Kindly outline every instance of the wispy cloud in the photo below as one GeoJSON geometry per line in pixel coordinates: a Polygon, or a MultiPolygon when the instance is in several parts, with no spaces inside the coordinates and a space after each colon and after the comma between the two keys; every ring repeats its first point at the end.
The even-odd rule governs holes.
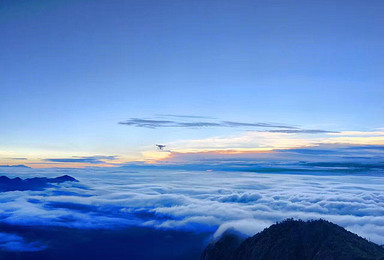
{"type": "Polygon", "coordinates": [[[299,133],[286,133],[263,131],[247,131],[236,135],[211,137],[202,139],[182,140],[169,143],[168,146],[172,151],[179,152],[193,152],[219,150],[233,150],[242,151],[246,150],[251,151],[261,151],[277,149],[286,149],[314,145],[312,144],[320,142],[324,138],[315,135],[308,138],[303,138],[299,133]]]}
{"type": "MultiPolygon", "coordinates": [[[[384,146],[364,146],[332,144],[318,144],[312,146],[297,148],[276,149],[272,150],[259,151],[251,149],[247,150],[223,150],[173,152],[169,154],[168,158],[165,158],[160,162],[164,165],[188,165],[189,169],[196,169],[207,168],[223,170],[244,169],[251,168],[261,163],[271,163],[277,167],[283,166],[281,164],[295,165],[300,168],[308,163],[320,163],[316,166],[340,168],[342,166],[353,170],[362,169],[383,169],[384,165],[384,157],[383,152],[384,146]]],[[[312,170],[319,170],[317,167],[312,170]]]]}
{"type": "Polygon", "coordinates": [[[125,121],[118,122],[118,124],[135,127],[148,128],[152,129],[161,128],[188,128],[192,129],[209,128],[221,127],[228,128],[241,128],[245,130],[255,129],[254,130],[276,133],[285,133],[310,134],[339,133],[335,131],[316,129],[302,129],[298,127],[280,123],[251,122],[232,121],[224,120],[218,120],[213,117],[204,116],[186,115],[158,114],[157,116],[162,118],[131,118],[125,121]],[[204,120],[196,120],[194,119],[206,119],[204,120]],[[270,129],[268,130],[262,130],[264,129],[270,129]]]}
{"type": "Polygon", "coordinates": [[[324,142],[331,143],[343,143],[347,144],[364,145],[362,144],[369,145],[384,145],[384,131],[341,131],[343,132],[336,133],[332,133],[329,135],[333,136],[324,141],[324,142]]]}
{"type": "Polygon", "coordinates": [[[61,158],[48,158],[43,160],[49,162],[66,163],[81,163],[98,164],[105,163],[105,161],[107,161],[114,160],[118,158],[117,156],[87,156],[83,157],[79,157],[61,158]]]}
{"type": "Polygon", "coordinates": [[[280,124],[261,123],[250,123],[231,121],[222,121],[223,126],[230,127],[257,127],[274,128],[278,128],[293,129],[297,129],[296,127],[280,124]]]}
{"type": "MultiPolygon", "coordinates": [[[[300,131],[305,131],[296,127],[282,124],[276,124],[257,122],[252,123],[248,122],[228,121],[220,121],[216,120],[204,121],[173,120],[154,119],[138,118],[131,118],[125,121],[118,122],[118,124],[137,127],[150,128],[154,129],[157,128],[172,128],[196,128],[217,127],[221,127],[236,128],[234,127],[243,128],[271,128],[288,129],[300,131]]],[[[185,119],[195,119],[202,118],[204,117],[190,116],[177,116],[185,119]]],[[[315,130],[306,130],[313,134],[315,130]]],[[[316,131],[322,131],[321,129],[316,131]]],[[[208,118],[207,116],[203,118],[208,118]]]]}
{"type": "MultiPolygon", "coordinates": [[[[287,149],[287,151],[291,151],[295,149],[331,145],[333,149],[339,145],[350,147],[362,147],[366,146],[371,152],[374,147],[381,147],[384,143],[384,133],[380,132],[344,132],[336,133],[332,131],[321,130],[289,129],[272,129],[264,131],[247,131],[239,134],[224,136],[220,136],[198,139],[183,140],[171,142],[167,144],[171,151],[177,153],[193,153],[213,151],[218,152],[232,151],[241,153],[244,152],[277,151],[283,149],[287,149]],[[355,135],[350,135],[352,133],[355,135]]],[[[323,153],[319,150],[313,151],[315,153],[323,153]]],[[[308,153],[312,151],[302,150],[308,153]]],[[[361,157],[361,150],[359,152],[361,157]]]]}
{"type": "Polygon", "coordinates": [[[275,133],[293,133],[314,134],[331,133],[339,133],[336,131],[321,130],[317,129],[279,129],[277,130],[268,130],[268,132],[275,133]]]}
{"type": "Polygon", "coordinates": [[[155,116],[165,117],[182,118],[199,119],[217,119],[214,117],[206,116],[192,115],[188,115],[172,114],[158,114],[155,116]]]}
{"type": "Polygon", "coordinates": [[[25,165],[20,164],[18,165],[0,165],[0,167],[11,168],[29,168],[29,167],[25,165]]]}

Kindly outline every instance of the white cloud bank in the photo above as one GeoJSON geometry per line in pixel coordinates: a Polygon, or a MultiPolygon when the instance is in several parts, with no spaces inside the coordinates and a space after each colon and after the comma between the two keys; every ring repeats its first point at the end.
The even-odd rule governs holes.
{"type": "Polygon", "coordinates": [[[290,217],[304,219],[326,219],[377,243],[384,244],[384,178],[376,175],[308,175],[264,174],[241,172],[194,172],[163,170],[140,170],[136,172],[125,169],[100,169],[93,169],[49,170],[38,170],[30,169],[28,174],[35,175],[37,171],[42,175],[55,176],[61,174],[69,174],[79,179],[81,183],[68,183],[42,191],[18,191],[1,193],[0,202],[0,218],[2,222],[24,225],[54,225],[85,228],[103,227],[110,228],[125,225],[141,225],[159,228],[181,229],[198,231],[209,230],[219,235],[228,228],[233,228],[248,235],[252,235],[273,223],[290,217]]]}

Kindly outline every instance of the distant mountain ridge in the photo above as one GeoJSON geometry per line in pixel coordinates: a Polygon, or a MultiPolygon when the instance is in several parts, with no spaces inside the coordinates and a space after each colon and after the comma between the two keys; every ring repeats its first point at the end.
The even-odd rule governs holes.
{"type": "Polygon", "coordinates": [[[17,190],[21,191],[26,190],[40,190],[49,187],[51,184],[67,182],[67,181],[72,182],[79,182],[76,179],[68,175],[64,175],[59,177],[54,178],[38,177],[32,178],[22,179],[18,177],[14,178],[10,178],[6,176],[0,176],[0,192],[13,191],[17,190]]]}
{"type": "Polygon", "coordinates": [[[226,233],[216,242],[207,246],[202,255],[200,260],[251,260],[272,259],[286,260],[297,259],[304,260],[311,259],[315,260],[320,259],[334,260],[339,259],[384,259],[384,248],[356,235],[333,223],[323,220],[306,221],[288,219],[280,223],[275,224],[250,238],[242,239],[232,233],[226,233]]]}
{"type": "Polygon", "coordinates": [[[20,164],[18,165],[0,165],[0,167],[11,168],[31,168],[25,165],[20,164]]]}

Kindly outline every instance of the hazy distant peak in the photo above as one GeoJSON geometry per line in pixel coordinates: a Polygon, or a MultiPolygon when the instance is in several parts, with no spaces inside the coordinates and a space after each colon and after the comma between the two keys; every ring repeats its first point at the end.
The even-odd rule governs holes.
{"type": "Polygon", "coordinates": [[[79,182],[76,179],[68,175],[64,175],[59,177],[54,178],[38,177],[24,179],[24,180],[18,177],[14,178],[10,178],[6,176],[0,176],[0,192],[8,191],[23,190],[40,190],[49,187],[49,185],[54,183],[73,182],[79,182]]]}
{"type": "Polygon", "coordinates": [[[0,165],[0,167],[13,168],[31,168],[25,165],[19,164],[21,165],[0,165]]]}

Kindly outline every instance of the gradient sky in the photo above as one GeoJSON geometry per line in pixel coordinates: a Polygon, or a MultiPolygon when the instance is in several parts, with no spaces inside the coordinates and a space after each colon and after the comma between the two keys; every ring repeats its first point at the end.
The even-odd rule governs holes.
{"type": "Polygon", "coordinates": [[[164,157],[167,153],[157,152],[153,144],[166,143],[173,151],[244,150],[265,150],[311,145],[315,143],[335,143],[384,145],[384,15],[384,1],[378,1],[125,1],[91,0],[46,1],[34,0],[5,0],[0,3],[0,164],[13,164],[66,166],[71,160],[58,162],[50,159],[74,159],[89,160],[109,160],[114,158],[101,156],[117,156],[116,163],[164,157]],[[132,118],[162,120],[185,123],[233,121],[239,123],[267,123],[292,127],[302,130],[321,130],[330,132],[298,133],[267,132],[283,128],[206,126],[202,127],[159,127],[151,128],[120,124],[132,118]],[[168,115],[202,116],[201,118],[177,117],[168,115]]]}

